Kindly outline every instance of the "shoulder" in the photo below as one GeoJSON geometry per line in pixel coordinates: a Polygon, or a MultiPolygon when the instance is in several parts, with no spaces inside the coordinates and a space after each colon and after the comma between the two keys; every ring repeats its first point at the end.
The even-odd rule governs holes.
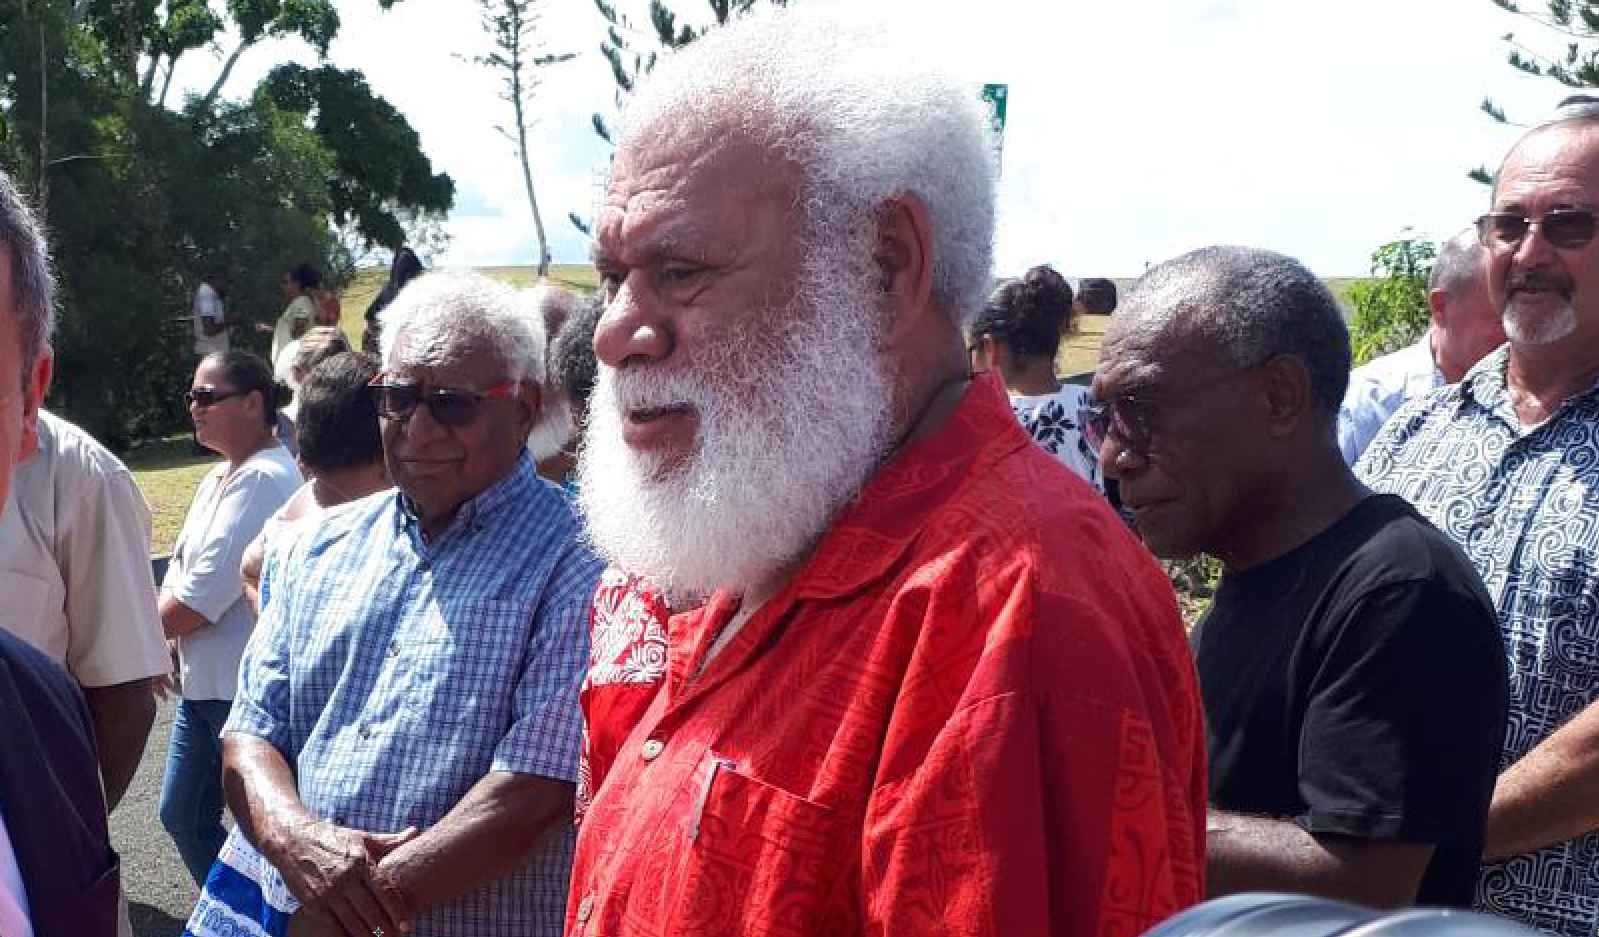
{"type": "Polygon", "coordinates": [[[91,479],[125,476],[129,474],[125,465],[103,445],[81,428],[47,411],[39,410],[39,451],[29,462],[39,461],[58,473],[76,475],[91,479]]]}
{"type": "Polygon", "coordinates": [[[1036,664],[1047,671],[1081,670],[1111,659],[1127,663],[1152,654],[1172,664],[1187,652],[1170,580],[1098,492],[1042,450],[1028,445],[1006,455],[985,471],[975,471],[962,491],[934,513],[915,548],[931,568],[958,572],[948,578],[951,588],[973,591],[972,611],[986,628],[992,622],[1037,646],[1036,664]],[[1030,611],[1022,617],[1009,617],[1006,612],[1024,607],[1030,611]]]}
{"type": "Polygon", "coordinates": [[[269,484],[280,487],[288,486],[290,495],[303,484],[304,480],[294,459],[282,445],[273,445],[253,455],[240,466],[234,474],[234,479],[240,483],[253,484],[269,484]]]}
{"type": "Polygon", "coordinates": [[[1378,593],[1402,591],[1411,593],[1417,602],[1450,604],[1479,611],[1482,617],[1493,620],[1492,604],[1473,565],[1457,544],[1418,513],[1408,502],[1392,494],[1377,494],[1358,505],[1343,524],[1337,540],[1347,552],[1338,565],[1334,586],[1348,603],[1358,602],[1361,597],[1378,593]]]}

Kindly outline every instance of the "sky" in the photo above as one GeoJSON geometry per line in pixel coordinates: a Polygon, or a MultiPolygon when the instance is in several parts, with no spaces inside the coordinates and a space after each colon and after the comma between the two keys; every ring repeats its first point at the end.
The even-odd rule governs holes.
{"type": "MultiPolygon", "coordinates": [[[[1484,0],[1162,0],[1078,2],[1059,0],[792,0],[879,4],[894,27],[976,86],[993,81],[1010,85],[996,248],[996,274],[1011,275],[1044,261],[1070,276],[1135,276],[1149,264],[1210,243],[1250,244],[1293,254],[1323,276],[1362,275],[1373,249],[1409,230],[1434,239],[1448,238],[1486,209],[1487,190],[1465,176],[1473,166],[1497,164],[1521,130],[1493,122],[1478,107],[1489,96],[1523,124],[1544,117],[1567,91],[1551,81],[1521,74],[1505,63],[1507,32],[1534,49],[1557,50],[1558,38],[1484,0]]],[[[473,0],[401,0],[384,12],[374,0],[337,0],[343,25],[328,54],[333,65],[364,71],[372,87],[407,116],[434,165],[457,182],[449,248],[437,263],[467,266],[530,264],[537,259],[533,227],[513,147],[496,129],[511,121],[493,73],[469,61],[489,48],[473,0]]],[[[609,150],[590,127],[593,113],[614,114],[614,85],[599,49],[605,25],[590,0],[541,0],[546,52],[577,52],[574,61],[543,70],[532,134],[534,178],[555,262],[586,262],[590,244],[566,215],[590,216],[603,181],[609,150]]],[[[241,60],[224,93],[244,96],[270,67],[288,59],[314,64],[316,54],[302,42],[281,40],[252,47],[241,60]]],[[[221,70],[221,49],[191,53],[178,63],[176,87],[204,90],[221,70]]],[[[668,0],[690,20],[706,15],[704,0],[668,0]]],[[[646,29],[643,1],[617,0],[646,29]]]]}

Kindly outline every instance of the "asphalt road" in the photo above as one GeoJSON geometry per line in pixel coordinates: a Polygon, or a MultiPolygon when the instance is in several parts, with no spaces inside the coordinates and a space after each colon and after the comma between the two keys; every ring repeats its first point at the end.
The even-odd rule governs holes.
{"type": "Polygon", "coordinates": [[[169,837],[159,822],[158,805],[175,702],[171,701],[161,704],[138,772],[126,795],[110,818],[112,840],[121,857],[122,879],[135,937],[178,937],[198,897],[198,889],[192,884],[169,837]]]}

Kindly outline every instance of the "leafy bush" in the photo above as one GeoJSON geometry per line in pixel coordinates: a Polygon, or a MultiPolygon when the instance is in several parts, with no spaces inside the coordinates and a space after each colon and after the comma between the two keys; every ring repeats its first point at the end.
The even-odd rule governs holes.
{"type": "Polygon", "coordinates": [[[1349,324],[1355,366],[1415,342],[1425,331],[1430,321],[1430,310],[1427,299],[1427,282],[1438,252],[1434,243],[1412,236],[1406,236],[1377,248],[1371,259],[1371,279],[1350,284],[1344,298],[1353,308],[1349,324]]]}

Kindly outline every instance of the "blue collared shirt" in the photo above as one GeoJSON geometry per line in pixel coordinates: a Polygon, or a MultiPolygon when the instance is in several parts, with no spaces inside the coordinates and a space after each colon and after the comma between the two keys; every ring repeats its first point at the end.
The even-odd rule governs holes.
{"type": "MultiPolygon", "coordinates": [[[[1356,472],[1372,489],[1401,495],[1461,545],[1478,570],[1494,600],[1509,659],[1510,713],[1502,765],[1512,764],[1599,697],[1599,469],[1599,385],[1571,397],[1542,425],[1524,429],[1514,411],[1505,378],[1508,350],[1503,348],[1484,359],[1457,385],[1444,387],[1404,405],[1386,424],[1358,463],[1356,472]]],[[[1554,934],[1591,937],[1599,930],[1599,879],[1593,859],[1599,852],[1599,834],[1591,834],[1484,869],[1478,887],[1478,904],[1554,934]]]]}
{"type": "MultiPolygon", "coordinates": [[[[344,826],[381,833],[434,826],[488,771],[513,772],[574,781],[582,727],[577,695],[587,662],[589,606],[602,564],[581,543],[579,523],[559,490],[538,478],[525,452],[509,475],[464,505],[445,531],[428,541],[399,492],[381,493],[332,511],[318,526],[296,537],[276,565],[273,592],[241,667],[239,694],[225,731],[259,736],[276,747],[295,770],[301,799],[313,814],[344,826]]],[[[564,820],[520,870],[417,918],[412,934],[469,937],[557,935],[561,932],[574,833],[564,820]]]]}
{"type": "Polygon", "coordinates": [[[1406,347],[1368,362],[1352,372],[1346,394],[1338,414],[1337,428],[1339,444],[1346,463],[1353,466],[1387,420],[1407,401],[1448,383],[1435,364],[1431,346],[1433,332],[1429,329],[1418,341],[1406,347]]]}

